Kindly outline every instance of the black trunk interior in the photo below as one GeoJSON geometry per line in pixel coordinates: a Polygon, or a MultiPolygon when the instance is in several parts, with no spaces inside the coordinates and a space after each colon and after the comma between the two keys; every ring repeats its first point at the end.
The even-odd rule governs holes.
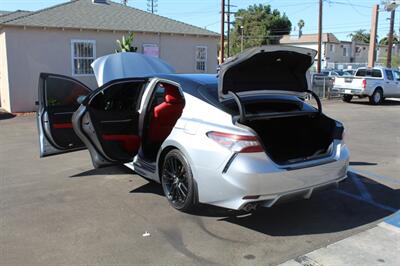
{"type": "Polygon", "coordinates": [[[256,132],[263,143],[265,150],[269,157],[274,161],[279,164],[289,163],[296,160],[302,160],[311,156],[322,155],[326,153],[334,138],[336,125],[335,121],[323,115],[307,115],[291,117],[277,118],[273,118],[265,120],[253,120],[245,123],[256,132]]]}

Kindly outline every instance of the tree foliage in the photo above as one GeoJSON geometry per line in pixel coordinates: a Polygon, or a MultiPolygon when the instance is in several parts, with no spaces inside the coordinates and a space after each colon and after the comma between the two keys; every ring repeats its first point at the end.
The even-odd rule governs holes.
{"type": "MultiPolygon", "coordinates": [[[[379,41],[380,46],[381,45],[388,45],[388,36],[387,36],[383,38],[379,41]]],[[[393,44],[400,44],[400,42],[399,37],[395,34],[394,33],[393,40],[393,44]]]]}
{"type": "Polygon", "coordinates": [[[290,33],[292,24],[286,15],[281,13],[276,9],[272,10],[270,5],[258,4],[260,5],[252,5],[245,9],[240,9],[235,15],[234,26],[231,32],[231,45],[233,54],[239,53],[241,50],[241,36],[243,32],[244,49],[256,46],[271,44],[278,44],[282,36],[290,33]]]}
{"type": "Polygon", "coordinates": [[[370,33],[366,32],[366,30],[362,29],[360,29],[348,35],[348,37],[350,37],[352,41],[364,43],[367,43],[367,45],[370,41],[370,33]]]}

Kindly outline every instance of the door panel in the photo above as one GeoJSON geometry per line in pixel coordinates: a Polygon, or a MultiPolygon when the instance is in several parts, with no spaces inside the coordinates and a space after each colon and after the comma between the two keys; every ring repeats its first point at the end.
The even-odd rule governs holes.
{"type": "Polygon", "coordinates": [[[132,161],[134,157],[138,152],[141,143],[138,128],[139,114],[138,110],[147,81],[143,79],[125,79],[111,82],[104,85],[91,95],[83,109],[77,112],[74,119],[82,122],[74,122],[74,126],[79,125],[81,126],[74,129],[89,148],[94,166],[99,167],[115,164],[121,164],[132,161]]]}
{"type": "Polygon", "coordinates": [[[40,156],[43,157],[63,153],[79,150],[85,148],[85,146],[73,130],[72,120],[72,116],[79,106],[77,99],[80,96],[86,96],[90,94],[91,90],[81,82],[65,76],[54,74],[41,73],[39,80],[39,98],[38,102],[39,108],[37,114],[37,121],[39,136],[40,156]]]}

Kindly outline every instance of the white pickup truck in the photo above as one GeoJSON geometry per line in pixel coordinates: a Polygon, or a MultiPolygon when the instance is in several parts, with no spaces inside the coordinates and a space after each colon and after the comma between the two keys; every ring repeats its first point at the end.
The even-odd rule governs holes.
{"type": "Polygon", "coordinates": [[[381,103],[385,98],[392,97],[400,97],[400,71],[394,69],[379,67],[373,68],[358,68],[354,76],[348,76],[336,77],[334,81],[333,89],[339,92],[342,96],[343,101],[350,102],[354,96],[363,97],[369,97],[370,103],[376,105],[381,103]]]}

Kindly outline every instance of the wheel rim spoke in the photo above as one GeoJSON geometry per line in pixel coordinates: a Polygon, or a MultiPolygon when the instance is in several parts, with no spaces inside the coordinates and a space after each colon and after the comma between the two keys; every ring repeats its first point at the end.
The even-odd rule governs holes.
{"type": "Polygon", "coordinates": [[[173,204],[178,206],[184,204],[187,198],[189,190],[188,189],[187,174],[187,170],[185,166],[178,157],[171,157],[166,160],[162,176],[163,180],[163,184],[168,200],[173,204]]]}

